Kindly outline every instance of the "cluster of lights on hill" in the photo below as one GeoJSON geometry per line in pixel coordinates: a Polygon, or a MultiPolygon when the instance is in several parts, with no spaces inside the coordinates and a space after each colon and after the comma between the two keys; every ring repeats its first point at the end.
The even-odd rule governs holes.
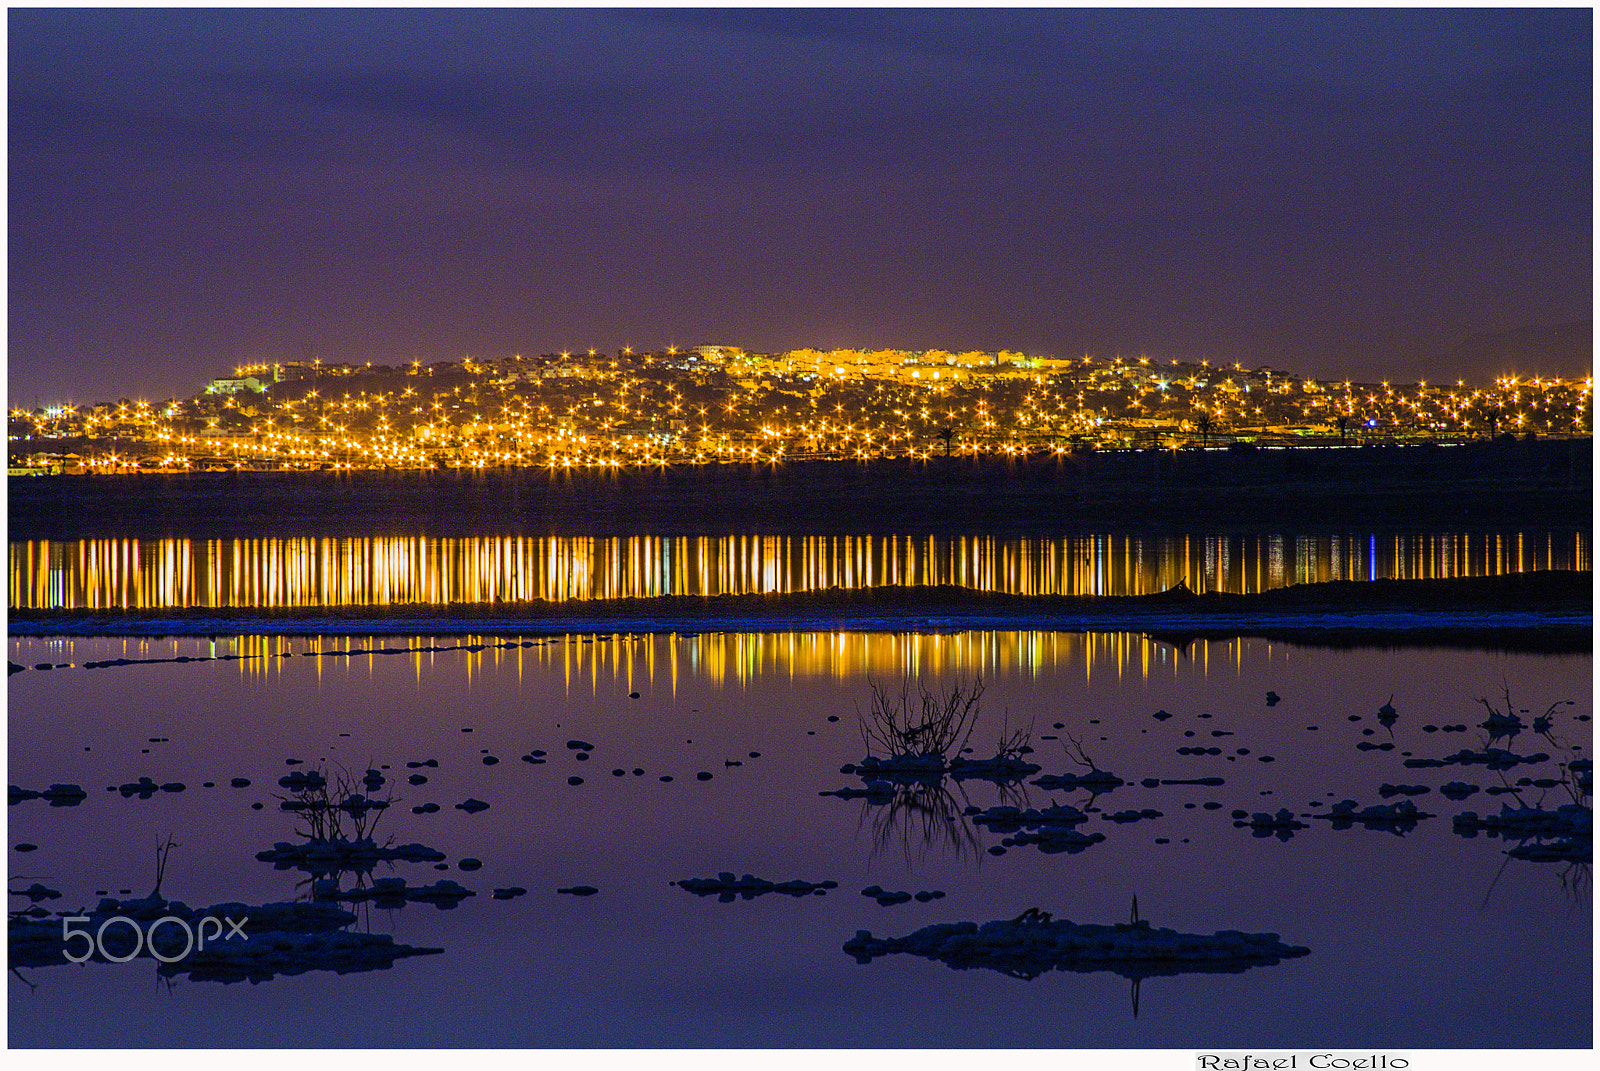
{"type": "Polygon", "coordinates": [[[11,411],[11,464],[79,466],[94,471],[236,468],[286,469],[540,466],[561,468],[829,459],[926,458],[961,455],[1041,455],[1088,448],[1206,447],[1241,441],[1267,446],[1433,441],[1449,442],[1505,434],[1556,436],[1588,435],[1591,379],[1505,377],[1488,386],[1317,381],[1276,371],[1141,357],[1052,359],[1011,352],[800,350],[765,356],[722,345],[680,351],[553,354],[391,366],[306,361],[240,367],[193,398],[11,411]]]}

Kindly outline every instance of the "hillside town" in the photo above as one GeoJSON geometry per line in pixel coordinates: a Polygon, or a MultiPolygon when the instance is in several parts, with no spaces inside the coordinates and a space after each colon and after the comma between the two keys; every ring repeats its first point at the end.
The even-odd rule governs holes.
{"type": "Polygon", "coordinates": [[[645,351],[563,352],[390,365],[305,359],[240,366],[184,399],[130,399],[9,411],[9,470],[14,474],[210,471],[629,466],[1005,455],[1025,457],[1095,450],[1310,448],[1419,443],[1450,444],[1485,438],[1589,436],[1592,379],[1508,377],[1489,383],[1358,383],[1310,379],[1273,369],[1149,356],[1051,358],[1015,352],[801,349],[769,354],[710,344],[645,351]]]}

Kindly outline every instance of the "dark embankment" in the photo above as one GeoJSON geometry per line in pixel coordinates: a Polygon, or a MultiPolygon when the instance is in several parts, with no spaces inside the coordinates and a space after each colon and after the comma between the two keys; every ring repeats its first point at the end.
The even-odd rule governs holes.
{"type": "Polygon", "coordinates": [[[1218,534],[1298,530],[1476,530],[1535,527],[1588,528],[1591,514],[1591,442],[1587,440],[1314,450],[1096,452],[1016,461],[991,458],[944,458],[927,461],[811,462],[609,471],[488,470],[480,472],[230,473],[172,475],[16,477],[8,480],[10,540],[178,536],[205,538],[419,535],[945,534],[1046,535],[1098,532],[1204,531],[1218,534]]]}
{"type": "Polygon", "coordinates": [[[201,634],[239,630],[270,634],[353,633],[386,635],[736,630],[831,630],[868,631],[990,629],[1137,631],[1180,645],[1196,639],[1246,635],[1334,645],[1374,644],[1444,645],[1561,652],[1590,649],[1592,572],[1548,571],[1491,577],[1308,584],[1253,594],[1193,593],[1184,588],[1149,596],[1081,597],[1004,595],[948,586],[813,591],[781,595],[672,596],[638,599],[483,604],[308,608],[32,612],[10,618],[12,634],[201,634]]]}

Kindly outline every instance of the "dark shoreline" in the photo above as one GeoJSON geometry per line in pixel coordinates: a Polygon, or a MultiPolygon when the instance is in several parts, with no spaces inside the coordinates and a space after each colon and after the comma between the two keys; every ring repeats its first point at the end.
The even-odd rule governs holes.
{"type": "Polygon", "coordinates": [[[10,635],[202,635],[238,631],[260,634],[430,635],[472,633],[554,634],[592,632],[783,631],[961,631],[972,630],[1133,631],[1180,646],[1197,639],[1253,636],[1320,645],[1441,645],[1568,653],[1590,650],[1592,642],[1592,572],[1544,571],[1493,577],[1305,584],[1248,595],[1175,591],[1145,596],[1082,597],[1001,595],[956,587],[837,589],[770,596],[752,595],[435,606],[428,605],[311,608],[286,610],[210,608],[179,611],[55,611],[11,616],[10,635]]]}
{"type": "Polygon", "coordinates": [[[492,469],[488,470],[17,477],[8,479],[9,540],[99,538],[320,536],[866,534],[1045,536],[1110,532],[1244,534],[1271,532],[1588,529],[1592,520],[1592,439],[1330,449],[1173,451],[1096,451],[1021,459],[957,457],[925,461],[819,462],[611,470],[492,469]]]}

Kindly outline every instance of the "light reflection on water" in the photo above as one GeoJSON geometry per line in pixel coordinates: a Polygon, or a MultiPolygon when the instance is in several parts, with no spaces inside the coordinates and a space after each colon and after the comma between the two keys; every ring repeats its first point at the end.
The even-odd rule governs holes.
{"type": "Polygon", "coordinates": [[[762,679],[834,680],[1010,676],[1036,680],[1070,674],[1088,683],[1098,679],[1205,678],[1216,672],[1238,675],[1248,647],[1255,662],[1271,665],[1283,647],[1267,640],[1197,639],[1181,648],[1142,634],[1126,632],[965,631],[952,633],[901,633],[823,632],[607,634],[541,637],[521,646],[522,637],[466,635],[452,638],[335,636],[313,638],[251,635],[215,638],[13,639],[13,658],[23,665],[43,661],[78,664],[85,659],[122,658],[138,661],[235,656],[238,676],[247,681],[272,679],[286,671],[285,655],[315,655],[318,675],[358,666],[370,674],[380,663],[406,662],[419,683],[440,656],[459,659],[467,674],[509,673],[520,682],[525,673],[547,681],[556,672],[567,693],[596,690],[602,683],[646,688],[674,696],[688,679],[715,687],[742,687],[762,679]]]}
{"type": "MultiPolygon", "coordinates": [[[[1436,723],[1479,721],[1475,697],[1506,687],[1530,709],[1571,697],[1555,735],[1589,753],[1591,658],[1452,650],[1320,649],[1253,639],[1190,645],[1187,657],[1140,636],[998,632],[945,635],[729,634],[414,637],[13,638],[16,664],[243,655],[241,662],[159,663],[18,673],[9,680],[11,780],[28,787],[80,782],[91,794],[78,808],[26,802],[11,810],[11,837],[39,845],[25,865],[64,893],[58,906],[94,903],[100,889],[150,888],[150,845],[170,834],[181,846],[164,892],[192,903],[270,903],[294,896],[300,876],[257,861],[254,854],[292,835],[277,779],[291,769],[385,768],[398,796],[383,829],[446,853],[451,877],[479,893],[456,909],[365,910],[357,926],[445,952],[360,976],[313,971],[260,986],[151,986],[151,961],[14,974],[9,1003],[12,1044],[182,1045],[851,1046],[1227,1047],[1589,1046],[1591,918],[1560,865],[1506,859],[1504,840],[1455,834],[1451,815],[1499,808],[1486,789],[1514,779],[1477,768],[1406,769],[1404,755],[1439,756],[1475,743],[1475,734],[1431,732],[1436,723]],[[1149,979],[1135,1018],[1122,976],[1055,972],[1028,982],[898,956],[861,967],[841,947],[858,929],[898,936],[932,923],[1013,918],[1032,905],[1081,923],[1122,920],[1135,894],[1143,916],[1185,932],[1274,930],[1312,955],[1243,973],[1149,979]],[[983,672],[986,705],[972,745],[988,748],[1004,722],[1033,725],[1034,759],[1046,773],[1075,772],[1069,738],[1129,782],[1104,796],[971,781],[878,806],[818,794],[862,781],[839,770],[864,754],[855,716],[869,680],[916,671],[934,681],[983,672]],[[1404,836],[1313,820],[1286,842],[1233,826],[1231,809],[1317,811],[1344,797],[1379,804],[1382,783],[1424,783],[1428,819],[1404,836]],[[1010,848],[965,815],[971,805],[1098,807],[1084,828],[1106,838],[1079,855],[1010,848]],[[837,880],[834,895],[720,904],[668,884],[725,870],[773,879],[837,880]],[[1479,1015],[1482,992],[1540,993],[1509,1018],[1479,1015]],[[189,788],[132,800],[106,788],[145,774],[189,788]],[[942,890],[943,900],[882,908],[861,890],[942,890]],[[1485,788],[1458,806],[1440,788],[1457,778],[1485,788]],[[1144,784],[1144,779],[1219,775],[1223,784],[1144,784]],[[582,881],[602,891],[581,901],[554,892],[582,881]],[[561,743],[578,736],[596,745],[591,762],[561,743]],[[1115,812],[1146,807],[1158,816],[1122,825],[1115,812]],[[505,903],[489,892],[513,884],[529,894],[505,903]],[[1391,728],[1374,717],[1388,700],[1401,713],[1391,728]],[[453,806],[471,796],[492,805],[480,815],[453,806]],[[437,760],[414,785],[408,761],[437,760]],[[517,761],[535,746],[549,752],[545,765],[517,761]],[[326,1014],[355,998],[362,1015],[326,1014]]],[[[421,884],[440,877],[422,863],[378,870],[421,884]]],[[[1515,750],[1559,750],[1542,737],[1515,750]]]]}
{"type": "Polygon", "coordinates": [[[13,610],[146,609],[426,605],[783,593],[842,588],[948,585],[1018,595],[1138,595],[1164,590],[1182,581],[1193,590],[1244,593],[1309,582],[1495,575],[1543,569],[1589,569],[1589,546],[1584,532],[1518,531],[1501,533],[1361,534],[1302,536],[1089,536],[1050,538],[827,536],[357,538],[29,541],[10,544],[10,606],[13,610]]]}

